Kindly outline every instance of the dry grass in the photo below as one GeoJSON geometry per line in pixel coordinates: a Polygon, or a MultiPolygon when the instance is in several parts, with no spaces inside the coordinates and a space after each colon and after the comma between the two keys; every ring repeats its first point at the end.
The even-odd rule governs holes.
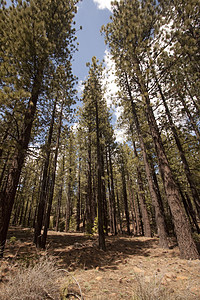
{"type": "Polygon", "coordinates": [[[49,257],[41,257],[34,265],[27,267],[20,266],[18,269],[11,273],[8,278],[8,282],[1,287],[0,292],[0,299],[7,300],[29,300],[60,299],[60,293],[59,278],[61,274],[55,266],[54,261],[49,257]]]}
{"type": "Polygon", "coordinates": [[[7,248],[5,257],[0,265],[0,299],[4,300],[25,299],[37,300],[38,299],[61,299],[59,290],[62,290],[63,299],[70,294],[73,299],[81,299],[81,295],[87,300],[114,300],[118,299],[137,300],[195,300],[200,299],[200,260],[190,261],[184,260],[180,258],[178,248],[172,239],[169,250],[159,249],[157,238],[131,237],[122,236],[112,237],[107,237],[107,251],[103,252],[98,249],[94,238],[89,238],[80,233],[58,233],[50,231],[48,237],[49,244],[48,251],[48,256],[56,258],[56,267],[49,257],[38,261],[38,256],[42,256],[47,255],[47,251],[36,251],[35,247],[32,243],[32,235],[30,231],[19,228],[11,228],[9,232],[10,243],[7,243],[7,248]],[[17,267],[23,264],[24,267],[17,267]],[[7,281],[10,274],[9,282],[7,281]]]}
{"type": "Polygon", "coordinates": [[[136,286],[137,286],[136,290],[134,291],[133,300],[182,300],[180,299],[185,300],[182,298],[178,297],[178,296],[171,293],[170,289],[168,289],[162,286],[160,281],[158,280],[152,280],[146,284],[144,276],[140,277],[136,275],[135,276],[137,284],[136,286]]]}

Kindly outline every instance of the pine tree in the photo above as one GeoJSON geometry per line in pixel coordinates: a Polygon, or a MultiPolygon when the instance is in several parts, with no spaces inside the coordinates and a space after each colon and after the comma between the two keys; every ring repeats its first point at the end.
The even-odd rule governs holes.
{"type": "Polygon", "coordinates": [[[3,91],[4,102],[11,96],[14,100],[14,109],[16,98],[20,100],[16,104],[20,109],[22,116],[18,125],[19,131],[8,173],[7,185],[2,192],[0,198],[0,234],[1,256],[3,256],[4,247],[11,214],[17,187],[29,144],[32,129],[38,103],[49,77],[50,77],[55,65],[65,63],[71,59],[71,53],[74,49],[73,43],[74,37],[74,31],[72,28],[72,20],[76,11],[76,1],[71,0],[67,1],[51,1],[47,0],[43,1],[36,0],[30,1],[19,2],[7,9],[1,7],[1,40],[4,46],[1,49],[1,67],[2,79],[1,83],[4,87],[9,86],[3,91]]]}
{"type": "Polygon", "coordinates": [[[102,76],[102,70],[103,72],[102,64],[98,64],[97,58],[93,57],[91,65],[89,63],[88,66],[90,66],[88,79],[86,81],[84,85],[83,97],[83,101],[85,106],[85,112],[88,118],[87,120],[89,136],[89,160],[90,158],[90,142],[90,137],[93,131],[95,134],[95,139],[96,155],[97,177],[97,194],[98,214],[97,212],[98,220],[99,246],[100,249],[105,250],[105,240],[104,229],[105,215],[103,215],[103,209],[105,202],[105,193],[104,191],[105,185],[103,181],[104,176],[103,175],[104,173],[102,159],[103,152],[102,147],[101,140],[103,136],[103,117],[102,110],[105,109],[105,105],[103,95],[102,82],[101,84],[102,76]]]}
{"type": "Polygon", "coordinates": [[[173,217],[174,224],[179,247],[181,254],[184,258],[190,258],[194,259],[199,258],[199,255],[196,246],[192,237],[190,226],[181,202],[179,191],[173,176],[165,151],[159,130],[158,124],[156,122],[152,107],[151,100],[150,89],[148,83],[148,71],[145,59],[147,59],[152,41],[152,36],[156,34],[157,26],[156,21],[160,19],[159,8],[153,1],[139,1],[135,0],[133,1],[115,3],[114,10],[114,14],[112,18],[112,23],[109,23],[104,31],[106,32],[106,39],[110,47],[117,66],[118,66],[126,70],[130,77],[134,82],[136,89],[141,100],[145,106],[146,116],[155,148],[158,160],[160,172],[167,196],[168,201],[173,217]],[[185,242],[187,239],[187,246],[185,242]]]}

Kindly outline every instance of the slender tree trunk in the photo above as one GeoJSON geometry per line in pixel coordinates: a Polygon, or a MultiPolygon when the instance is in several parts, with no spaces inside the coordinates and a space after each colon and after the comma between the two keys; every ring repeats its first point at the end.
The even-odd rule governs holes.
{"type": "Polygon", "coordinates": [[[122,222],[120,210],[119,193],[118,195],[118,193],[117,182],[116,185],[116,189],[117,203],[117,212],[118,222],[120,226],[120,233],[124,232],[123,231],[122,222]]]}
{"type": "MultiPolygon", "coordinates": [[[[155,209],[156,223],[158,232],[159,240],[159,246],[163,248],[168,248],[168,244],[166,228],[163,211],[162,210],[161,205],[159,201],[159,197],[157,189],[153,180],[153,171],[149,162],[147,155],[147,151],[143,136],[141,130],[140,124],[138,118],[135,105],[132,96],[127,74],[126,75],[126,83],[130,100],[131,100],[131,103],[132,113],[134,121],[142,152],[145,168],[150,193],[152,201],[152,203],[155,209]]],[[[144,199],[141,199],[141,208],[142,216],[146,219],[143,219],[144,225],[144,232],[145,236],[151,236],[151,232],[149,219],[144,204],[144,199]]],[[[139,168],[137,166],[137,170],[140,184],[141,187],[142,181],[142,177],[141,177],[139,168]]],[[[138,157],[135,144],[133,140],[134,146],[134,152],[136,157],[138,157]]],[[[141,189],[140,187],[140,192],[142,192],[141,189]]]]}
{"type": "Polygon", "coordinates": [[[60,211],[62,199],[63,190],[64,180],[64,176],[65,162],[65,158],[63,154],[62,163],[62,170],[61,174],[62,178],[61,179],[61,183],[58,196],[56,211],[56,223],[55,230],[58,231],[59,229],[60,220],[60,216],[61,212],[60,211]]]}
{"type": "Polygon", "coordinates": [[[0,257],[3,257],[3,255],[9,224],[14,201],[17,188],[22,168],[24,164],[29,142],[30,141],[32,125],[34,120],[36,108],[42,82],[43,72],[43,67],[42,65],[35,77],[32,90],[31,97],[29,103],[28,108],[24,116],[22,129],[20,137],[18,141],[18,144],[15,150],[9,171],[8,172],[8,180],[6,188],[0,195],[0,257]]]}
{"type": "Polygon", "coordinates": [[[127,231],[128,235],[132,234],[130,232],[130,223],[129,212],[128,203],[126,187],[126,182],[124,166],[124,162],[122,160],[121,171],[122,180],[123,192],[123,197],[125,213],[126,219],[127,231]]]}
{"type": "Polygon", "coordinates": [[[78,194],[77,198],[76,213],[76,231],[80,231],[80,223],[81,207],[81,159],[79,156],[78,176],[78,194]]]}
{"type": "MultiPolygon", "coordinates": [[[[149,217],[146,205],[145,192],[143,184],[143,181],[141,172],[139,166],[137,166],[137,176],[139,192],[138,195],[140,207],[140,209],[142,217],[143,228],[144,236],[147,237],[151,237],[151,230],[149,217]]],[[[139,158],[138,157],[137,150],[136,151],[135,143],[134,145],[134,149],[135,157],[139,158]]]]}
{"type": "Polygon", "coordinates": [[[180,252],[182,257],[188,259],[199,259],[199,254],[197,248],[193,239],[190,226],[183,207],[181,201],[179,191],[172,174],[171,168],[170,168],[161,138],[159,130],[153,112],[148,92],[144,83],[141,71],[140,70],[138,61],[135,61],[135,65],[138,82],[140,91],[143,98],[146,104],[146,109],[148,122],[151,132],[154,143],[159,165],[161,175],[167,196],[168,201],[171,211],[173,218],[174,225],[178,243],[180,252]]]}
{"type": "Polygon", "coordinates": [[[65,227],[65,231],[66,233],[69,229],[71,216],[72,216],[72,140],[70,136],[69,151],[69,168],[68,185],[67,197],[66,210],[66,218],[65,227]]]}
{"type": "Polygon", "coordinates": [[[45,149],[46,151],[46,155],[44,163],[44,167],[43,172],[41,189],[37,213],[34,235],[34,242],[39,249],[41,246],[41,233],[43,222],[45,207],[45,202],[47,198],[47,182],[48,184],[47,176],[49,167],[51,148],[52,138],[55,119],[55,115],[57,102],[57,97],[54,102],[54,106],[53,108],[51,121],[49,129],[48,138],[45,149]]]}
{"type": "Polygon", "coordinates": [[[193,223],[196,229],[198,234],[200,234],[200,230],[198,222],[195,211],[194,210],[190,199],[187,193],[185,193],[186,197],[186,200],[188,208],[189,213],[193,221],[193,223]]]}
{"type": "MultiPolygon", "coordinates": [[[[71,181],[69,178],[68,185],[67,196],[66,209],[65,224],[65,232],[68,232],[69,230],[70,223],[71,213],[71,206],[72,202],[71,195],[71,181]]],[[[71,177],[71,166],[69,169],[69,177],[71,177]]]]}
{"type": "Polygon", "coordinates": [[[155,79],[164,105],[166,113],[170,126],[172,132],[178,149],[181,159],[184,169],[187,180],[189,184],[192,195],[194,200],[197,204],[198,212],[200,216],[200,199],[190,170],[189,165],[187,160],[182,146],[177,132],[176,127],[174,123],[169,109],[164,95],[162,89],[162,88],[157,79],[156,75],[155,74],[155,79]]]}
{"type": "MultiPolygon", "coordinates": [[[[177,93],[186,113],[189,120],[190,120],[190,124],[191,124],[194,131],[196,135],[196,137],[200,144],[200,135],[198,127],[188,107],[184,98],[184,97],[178,88],[177,86],[176,88],[176,83],[173,84],[175,84],[175,88],[176,92],[177,93]]],[[[171,75],[170,77],[172,81],[173,80],[174,82],[174,79],[171,75]]]]}
{"type": "Polygon", "coordinates": [[[111,201],[112,211],[112,215],[113,221],[112,219],[113,228],[113,232],[115,236],[117,234],[117,230],[116,213],[116,208],[115,197],[114,184],[113,173],[112,162],[111,153],[110,144],[108,147],[109,162],[110,172],[111,188],[111,201]]]}
{"type": "MultiPolygon", "coordinates": [[[[6,143],[7,138],[9,135],[10,128],[13,128],[11,126],[11,122],[10,122],[6,125],[8,126],[5,132],[1,142],[0,149],[0,160],[2,157],[4,145],[5,141],[6,143]]],[[[1,180],[0,182],[1,184],[1,180]]]]}
{"type": "Polygon", "coordinates": [[[57,164],[58,154],[60,143],[60,139],[62,123],[62,115],[63,111],[64,99],[63,99],[61,104],[61,108],[60,112],[58,130],[57,135],[57,139],[56,144],[54,161],[53,166],[51,182],[50,189],[49,198],[47,203],[47,207],[44,225],[44,228],[41,240],[41,244],[42,248],[45,248],[46,244],[47,234],[49,226],[50,221],[50,217],[52,204],[53,199],[55,182],[56,176],[56,172],[57,164]]]}
{"type": "MultiPolygon", "coordinates": [[[[192,102],[194,106],[195,107],[198,114],[199,116],[200,114],[200,106],[199,102],[195,102],[194,98],[189,88],[188,87],[187,81],[186,83],[183,79],[183,83],[185,87],[192,102]]],[[[193,85],[193,89],[197,89],[196,88],[193,84],[193,82],[192,84],[188,78],[187,74],[185,74],[188,82],[190,86],[193,85]]]]}
{"type": "Polygon", "coordinates": [[[10,154],[10,152],[8,152],[8,153],[5,160],[1,174],[0,179],[0,190],[2,193],[4,189],[3,188],[4,184],[3,186],[3,181],[4,177],[8,162],[10,154]]]}
{"type": "Polygon", "coordinates": [[[86,214],[87,212],[87,230],[90,235],[92,232],[92,228],[94,223],[93,208],[93,203],[92,186],[92,163],[91,146],[91,128],[89,128],[88,148],[88,181],[87,198],[88,198],[87,201],[86,214]]]}
{"type": "Polygon", "coordinates": [[[56,221],[55,230],[58,232],[60,228],[59,229],[60,219],[60,210],[61,206],[62,196],[63,187],[61,185],[58,195],[57,203],[56,212],[56,221]]]}
{"type": "Polygon", "coordinates": [[[96,100],[95,98],[96,118],[96,136],[97,156],[97,169],[98,187],[97,191],[98,209],[98,224],[99,244],[99,248],[105,251],[106,250],[105,239],[104,231],[103,224],[104,226],[103,213],[103,206],[102,187],[102,173],[101,154],[100,138],[99,121],[98,102],[97,98],[96,100]]]}
{"type": "Polygon", "coordinates": [[[133,231],[133,235],[137,234],[136,233],[136,223],[135,212],[133,202],[133,198],[131,186],[131,182],[129,174],[128,175],[128,186],[129,196],[129,200],[131,212],[132,219],[133,231]]]}
{"type": "Polygon", "coordinates": [[[132,203],[135,214],[135,218],[136,228],[135,233],[136,235],[140,235],[140,218],[138,204],[136,200],[133,188],[133,184],[131,178],[130,180],[131,195],[132,197],[132,203]]]}
{"type": "Polygon", "coordinates": [[[102,174],[102,189],[103,205],[103,212],[104,228],[105,234],[108,235],[108,213],[107,202],[106,193],[105,180],[104,163],[103,150],[101,146],[101,158],[102,174]]]}
{"type": "Polygon", "coordinates": [[[111,196],[110,179],[110,173],[108,163],[107,150],[106,152],[106,162],[107,178],[107,184],[108,194],[109,210],[109,220],[110,228],[110,232],[112,235],[114,231],[113,216],[112,201],[111,196]]]}

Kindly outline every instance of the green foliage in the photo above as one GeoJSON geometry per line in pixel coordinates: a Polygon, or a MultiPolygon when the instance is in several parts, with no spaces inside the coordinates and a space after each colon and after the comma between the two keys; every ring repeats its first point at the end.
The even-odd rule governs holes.
{"type": "Polygon", "coordinates": [[[86,234],[87,236],[91,236],[94,234],[93,227],[94,229],[93,225],[94,224],[92,224],[88,222],[87,221],[86,228],[86,234]]]}
{"type": "Polygon", "coordinates": [[[94,225],[92,229],[93,233],[93,234],[97,234],[98,232],[98,217],[96,217],[94,221],[94,225]]]}
{"type": "Polygon", "coordinates": [[[74,232],[76,231],[76,219],[75,215],[72,215],[70,218],[69,227],[69,231],[74,232]]]}
{"type": "Polygon", "coordinates": [[[11,244],[15,244],[17,240],[18,239],[14,236],[12,236],[11,238],[10,236],[9,243],[11,244]]]}
{"type": "Polygon", "coordinates": [[[59,231],[62,232],[65,230],[65,220],[64,219],[60,221],[59,226],[59,231]]]}
{"type": "Polygon", "coordinates": [[[193,232],[192,235],[195,242],[200,244],[200,234],[199,234],[195,232],[193,232]]]}

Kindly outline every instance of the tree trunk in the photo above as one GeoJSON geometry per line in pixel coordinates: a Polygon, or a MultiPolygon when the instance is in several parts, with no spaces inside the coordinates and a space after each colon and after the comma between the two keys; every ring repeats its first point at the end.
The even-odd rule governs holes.
{"type": "Polygon", "coordinates": [[[181,201],[179,191],[172,174],[171,168],[170,168],[159,131],[158,126],[155,119],[150,101],[149,95],[147,90],[140,70],[138,61],[135,61],[135,65],[138,81],[139,87],[142,97],[146,104],[146,109],[148,122],[151,133],[153,139],[158,160],[159,167],[161,175],[167,196],[168,201],[173,218],[174,225],[178,243],[180,252],[182,257],[186,259],[199,259],[199,254],[197,248],[193,239],[190,226],[183,207],[181,201]]]}
{"type": "Polygon", "coordinates": [[[120,233],[124,232],[123,231],[122,222],[120,210],[119,193],[118,195],[117,181],[116,183],[116,189],[117,203],[117,214],[118,222],[120,226],[120,233]]]}
{"type": "MultiPolygon", "coordinates": [[[[133,100],[127,74],[126,75],[126,83],[130,100],[131,100],[132,113],[134,121],[142,152],[145,168],[150,193],[153,205],[155,209],[156,223],[158,232],[159,240],[159,246],[163,248],[168,248],[168,244],[166,228],[163,212],[159,201],[159,197],[157,189],[153,180],[153,171],[147,157],[147,151],[143,136],[141,130],[140,124],[138,118],[135,105],[133,100]]],[[[147,212],[144,205],[145,201],[143,196],[139,194],[140,198],[141,206],[141,211],[143,218],[144,228],[144,232],[145,236],[151,236],[151,231],[150,224],[147,212]]],[[[141,188],[142,182],[142,177],[139,169],[137,166],[138,178],[140,183],[139,187],[140,189],[140,193],[142,192],[141,188]]],[[[136,157],[138,157],[134,141],[133,140],[134,152],[136,157]]]]}
{"type": "Polygon", "coordinates": [[[124,162],[122,160],[121,171],[122,180],[123,192],[123,197],[124,205],[126,220],[127,229],[127,233],[128,235],[132,234],[130,232],[130,223],[129,212],[128,203],[126,187],[126,182],[124,166],[124,162]]]}
{"type": "Polygon", "coordinates": [[[52,176],[51,180],[49,198],[47,204],[46,216],[45,217],[44,228],[41,240],[41,245],[45,250],[47,235],[48,229],[49,227],[51,210],[54,192],[55,181],[56,177],[56,173],[58,154],[60,142],[60,139],[62,123],[62,117],[64,100],[63,98],[61,105],[61,109],[60,112],[58,129],[57,136],[56,146],[55,153],[54,161],[53,165],[52,176]]]}
{"type": "Polygon", "coordinates": [[[199,215],[200,215],[200,200],[197,189],[196,188],[195,183],[193,180],[192,175],[190,170],[189,165],[187,160],[182,146],[177,132],[176,127],[174,123],[169,109],[164,95],[162,89],[162,88],[157,79],[156,74],[154,74],[155,76],[156,83],[158,87],[163,103],[165,108],[166,114],[168,118],[169,124],[175,140],[183,166],[187,180],[189,184],[192,195],[195,202],[196,204],[197,202],[197,207],[199,215]]]}
{"type": "Polygon", "coordinates": [[[105,251],[106,250],[105,239],[104,231],[103,224],[104,226],[103,213],[103,206],[102,187],[102,173],[101,154],[100,138],[99,121],[98,102],[97,98],[96,100],[95,98],[96,118],[96,136],[97,156],[97,170],[98,186],[97,190],[98,210],[98,224],[99,244],[99,248],[105,251]]]}
{"type": "Polygon", "coordinates": [[[112,203],[111,196],[110,179],[110,173],[108,163],[108,158],[107,156],[108,154],[106,150],[106,162],[107,178],[107,186],[108,194],[109,210],[109,219],[110,229],[110,233],[113,234],[114,230],[113,225],[114,227],[113,220],[113,214],[112,203]]]}
{"type": "Polygon", "coordinates": [[[108,147],[109,163],[110,172],[111,188],[111,200],[112,212],[112,216],[113,232],[115,236],[117,234],[117,230],[116,213],[116,208],[115,197],[114,184],[113,173],[112,162],[111,153],[110,144],[108,147]]]}
{"type": "Polygon", "coordinates": [[[41,233],[43,222],[45,208],[45,204],[47,197],[47,183],[48,183],[47,179],[47,175],[49,167],[51,148],[52,138],[55,119],[55,115],[57,102],[57,97],[54,102],[54,106],[53,108],[51,121],[49,129],[48,138],[48,140],[45,146],[46,154],[44,165],[41,188],[39,201],[37,215],[35,227],[34,236],[34,242],[39,249],[41,246],[41,233]]]}
{"type": "Polygon", "coordinates": [[[93,207],[92,183],[92,167],[91,142],[91,128],[89,128],[88,146],[88,180],[87,197],[87,205],[86,209],[87,217],[87,230],[90,235],[92,233],[92,229],[94,222],[94,217],[92,211],[93,213],[92,205],[93,207]]]}
{"type": "Polygon", "coordinates": [[[79,156],[78,176],[78,194],[77,198],[76,213],[76,231],[80,231],[80,223],[81,207],[81,159],[79,156]]]}
{"type": "Polygon", "coordinates": [[[141,234],[140,225],[140,216],[139,211],[138,204],[135,198],[135,194],[134,193],[132,180],[130,178],[131,197],[132,195],[132,203],[135,214],[135,220],[136,226],[135,231],[134,233],[139,236],[141,234]]]}
{"type": "Polygon", "coordinates": [[[107,204],[106,193],[105,180],[104,163],[103,150],[101,146],[101,158],[102,174],[102,189],[103,205],[103,214],[104,226],[104,230],[107,237],[108,235],[108,211],[107,204]]]}
{"type": "Polygon", "coordinates": [[[17,147],[16,147],[8,174],[8,181],[5,190],[1,193],[0,198],[0,257],[3,257],[3,255],[9,224],[14,201],[17,188],[21,172],[25,159],[31,135],[32,124],[33,124],[36,108],[42,82],[43,72],[43,67],[42,65],[35,77],[32,90],[31,97],[29,101],[28,108],[24,116],[23,125],[20,137],[19,138],[17,147]]]}
{"type": "Polygon", "coordinates": [[[62,168],[61,177],[62,175],[60,189],[59,191],[57,204],[56,211],[56,223],[55,230],[57,231],[59,230],[60,218],[61,211],[60,211],[62,199],[63,192],[64,180],[65,163],[65,157],[63,154],[62,163],[62,168]]]}

